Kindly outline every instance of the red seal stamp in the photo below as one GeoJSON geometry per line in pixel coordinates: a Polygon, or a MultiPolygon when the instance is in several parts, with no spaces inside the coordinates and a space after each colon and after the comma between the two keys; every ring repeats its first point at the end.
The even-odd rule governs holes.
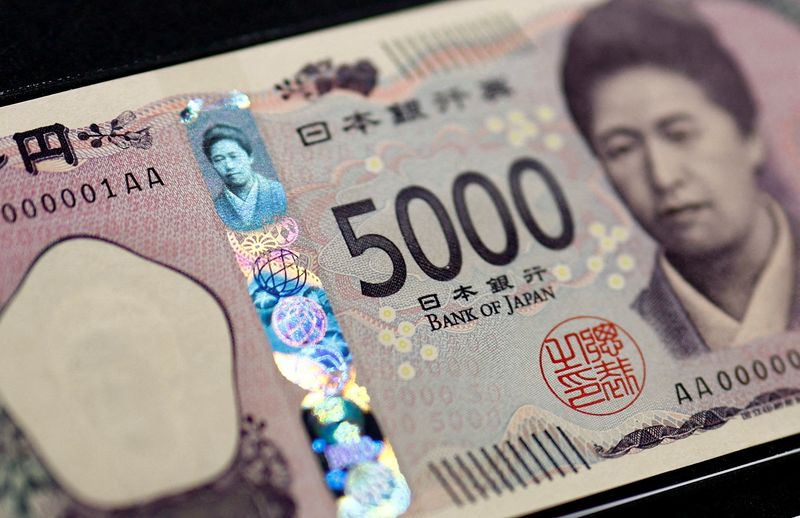
{"type": "Polygon", "coordinates": [[[565,405],[579,412],[590,415],[611,415],[628,408],[639,396],[644,386],[646,373],[644,360],[638,345],[628,332],[612,321],[596,316],[579,316],[565,320],[554,327],[546,336],[541,346],[539,359],[542,375],[550,391],[565,405]]]}

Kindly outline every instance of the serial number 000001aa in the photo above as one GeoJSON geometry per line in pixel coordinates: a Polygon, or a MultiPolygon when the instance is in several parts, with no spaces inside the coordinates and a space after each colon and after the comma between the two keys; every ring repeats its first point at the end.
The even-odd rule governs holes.
{"type": "Polygon", "coordinates": [[[11,202],[4,202],[0,208],[0,216],[5,223],[12,224],[23,218],[33,219],[46,214],[52,214],[64,209],[72,209],[81,204],[91,205],[99,200],[117,198],[118,192],[127,195],[139,193],[146,189],[151,189],[164,185],[162,178],[154,167],[148,167],[146,174],[136,174],[129,172],[124,174],[124,191],[122,185],[122,181],[114,182],[105,177],[98,184],[85,183],[75,187],[66,187],[58,191],[44,193],[37,197],[26,197],[17,203],[11,202]]]}

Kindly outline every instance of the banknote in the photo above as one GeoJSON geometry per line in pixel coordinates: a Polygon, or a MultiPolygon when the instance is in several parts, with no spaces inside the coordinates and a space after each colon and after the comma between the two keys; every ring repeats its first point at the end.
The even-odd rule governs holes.
{"type": "Polygon", "coordinates": [[[0,109],[0,329],[0,516],[511,516],[543,509],[799,432],[800,364],[797,255],[800,185],[800,93],[797,89],[800,5],[793,1],[635,0],[526,2],[507,0],[438,5],[93,86],[0,109]]]}

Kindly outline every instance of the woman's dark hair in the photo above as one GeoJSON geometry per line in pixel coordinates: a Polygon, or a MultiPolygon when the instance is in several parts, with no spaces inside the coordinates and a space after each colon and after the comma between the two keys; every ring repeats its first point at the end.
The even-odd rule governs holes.
{"type": "Polygon", "coordinates": [[[757,107],[755,101],[746,81],[735,60],[723,46],[711,28],[688,2],[679,0],[612,0],[591,10],[574,26],[568,40],[562,64],[562,83],[569,110],[580,131],[591,147],[592,105],[593,91],[600,81],[629,68],[649,65],[678,73],[697,83],[711,100],[732,115],[742,135],[749,135],[754,131],[757,107]]]}
{"type": "Polygon", "coordinates": [[[245,150],[248,155],[252,155],[252,147],[249,140],[241,129],[225,124],[218,124],[208,128],[203,134],[202,149],[207,158],[211,161],[211,147],[216,143],[223,140],[232,140],[236,142],[245,150]]]}

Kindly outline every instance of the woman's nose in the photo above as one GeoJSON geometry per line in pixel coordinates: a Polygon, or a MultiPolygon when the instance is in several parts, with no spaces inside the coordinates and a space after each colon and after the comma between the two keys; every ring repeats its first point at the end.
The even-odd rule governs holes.
{"type": "Polygon", "coordinates": [[[685,154],[674,148],[674,146],[666,142],[655,141],[648,144],[647,161],[648,172],[652,183],[657,191],[669,191],[684,179],[685,172],[684,162],[685,154]]]}

